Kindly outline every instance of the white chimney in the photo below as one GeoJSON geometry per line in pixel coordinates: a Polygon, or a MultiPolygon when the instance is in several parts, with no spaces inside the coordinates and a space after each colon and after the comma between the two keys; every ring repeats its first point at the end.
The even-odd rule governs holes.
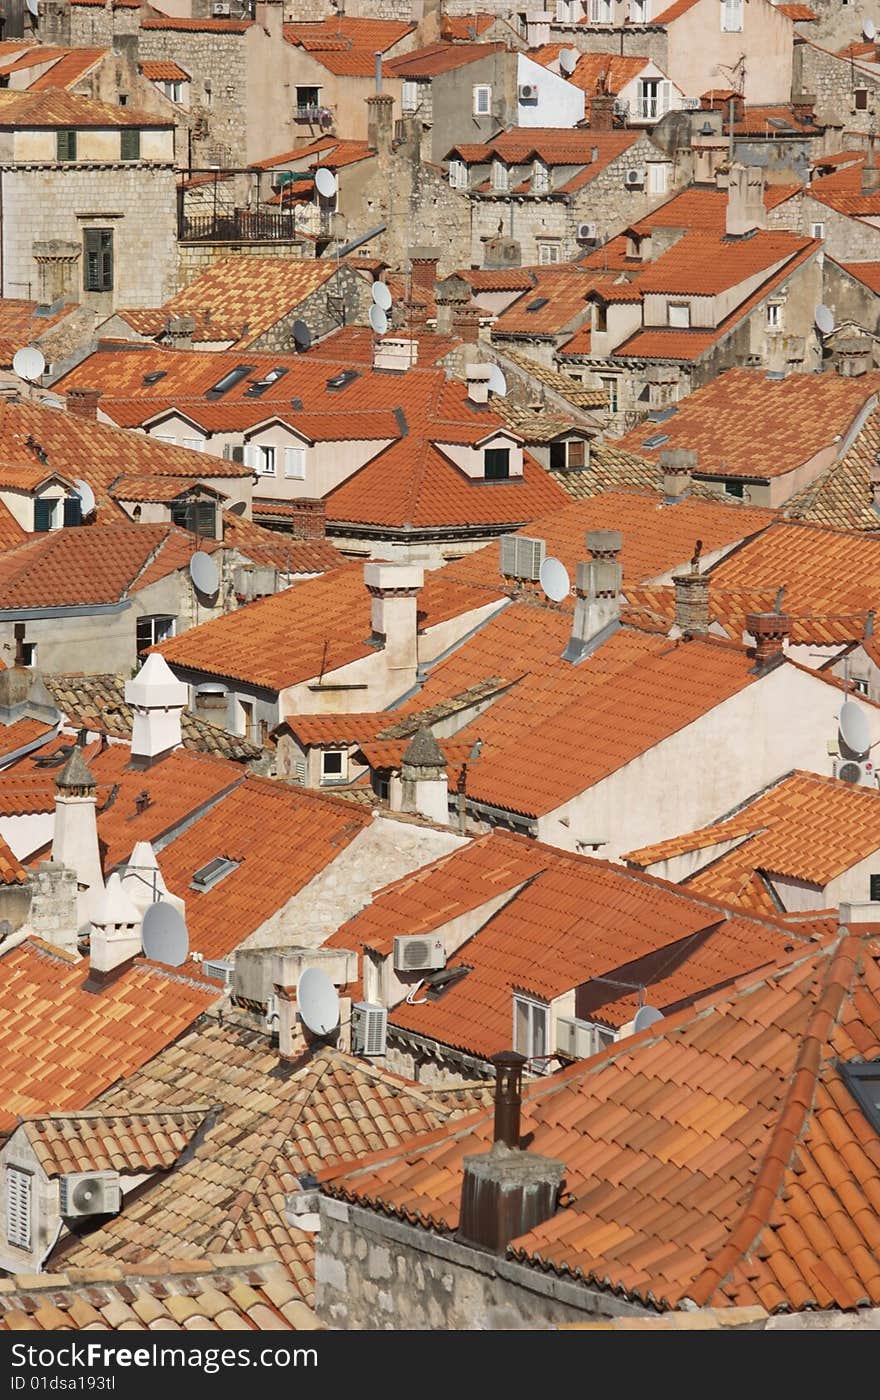
{"type": "Polygon", "coordinates": [[[466,367],[466,378],[468,398],[472,403],[483,404],[489,403],[489,382],[492,372],[492,367],[487,364],[471,364],[466,367]]]}
{"type": "Polygon", "coordinates": [[[742,237],[751,232],[766,227],[766,211],[764,201],[764,173],[760,167],[746,167],[739,163],[733,163],[728,174],[728,194],[725,231],[727,237],[742,237]]]}
{"type": "Polygon", "coordinates": [[[152,653],[136,676],[125,684],[125,700],[133,709],[131,752],[133,764],[146,767],[182,744],[181,717],[188,700],[188,687],[177,679],[160,653],[152,653]]]}
{"type": "Polygon", "coordinates": [[[418,594],[424,582],[424,570],[418,566],[369,561],[364,567],[364,581],[372,599],[371,614],[372,642],[383,648],[389,670],[410,670],[414,682],[418,659],[417,626],[417,606],[418,594]]]}
{"type": "Polygon", "coordinates": [[[77,914],[79,924],[88,920],[93,893],[102,892],[104,886],[96,823],[96,782],[84,758],[81,747],[77,744],[56,780],[55,816],[51,858],[53,863],[74,871],[78,885],[77,914]]]}
{"type": "Polygon", "coordinates": [[[122,874],[122,882],[125,893],[142,915],[151,904],[159,899],[171,905],[184,917],[185,913],[185,901],[168,890],[151,843],[147,840],[136,843],[122,874]]]}
{"type": "Polygon", "coordinates": [[[90,976],[100,978],[105,977],[141,952],[141,913],[124,889],[118,873],[114,872],[108,879],[106,887],[95,901],[91,915],[92,930],[90,938],[90,976]]]}
{"type": "Polygon", "coordinates": [[[586,541],[591,561],[578,563],[576,575],[576,599],[572,635],[563,655],[568,661],[576,662],[586,655],[601,638],[603,633],[619,620],[622,571],[619,556],[622,545],[622,534],[615,530],[595,530],[587,533],[586,541]]]}
{"type": "Polygon", "coordinates": [[[386,370],[402,373],[417,363],[418,353],[418,340],[401,337],[394,337],[375,341],[373,353],[373,369],[386,370]]]}
{"type": "Polygon", "coordinates": [[[403,755],[401,768],[402,790],[402,811],[417,813],[439,824],[449,825],[448,786],[446,759],[431,730],[427,725],[423,725],[412,738],[403,755]]]}

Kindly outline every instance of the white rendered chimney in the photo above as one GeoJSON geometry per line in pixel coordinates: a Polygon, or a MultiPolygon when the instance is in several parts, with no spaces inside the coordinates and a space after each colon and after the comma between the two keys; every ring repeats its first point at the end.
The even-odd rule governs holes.
{"type": "Polygon", "coordinates": [[[622,539],[621,532],[613,530],[595,530],[587,533],[586,542],[592,560],[578,564],[576,575],[576,599],[571,639],[564,653],[566,660],[578,661],[605,629],[620,619],[622,567],[619,561],[622,539]]]}
{"type": "Polygon", "coordinates": [[[77,912],[79,923],[85,922],[89,916],[92,894],[103,891],[104,883],[98,842],[96,816],[96,782],[84,758],[81,747],[77,744],[56,780],[55,815],[51,858],[53,863],[64,866],[75,873],[78,887],[77,912]]]}
{"type": "Polygon", "coordinates": [[[164,658],[158,653],[152,653],[136,676],[125,684],[125,700],[133,709],[131,752],[133,763],[147,766],[182,744],[181,717],[188,700],[188,686],[176,678],[164,658]]]}
{"type": "Polygon", "coordinates": [[[92,932],[90,938],[90,975],[107,976],[141,952],[141,913],[124,889],[118,873],[114,872],[109,877],[106,887],[95,901],[91,913],[92,932]]]}
{"type": "Polygon", "coordinates": [[[383,647],[389,670],[410,670],[414,681],[418,660],[417,629],[417,610],[418,594],[424,582],[424,570],[419,566],[370,561],[364,567],[364,582],[371,596],[371,623],[373,644],[383,647]]]}
{"type": "Polygon", "coordinates": [[[466,377],[468,397],[472,403],[485,404],[489,402],[489,382],[493,368],[487,364],[471,364],[466,367],[466,377]]]}

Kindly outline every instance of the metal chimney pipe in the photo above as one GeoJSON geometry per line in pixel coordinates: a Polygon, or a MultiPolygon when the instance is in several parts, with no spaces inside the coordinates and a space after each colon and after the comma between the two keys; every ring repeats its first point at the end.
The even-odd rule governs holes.
{"type": "Polygon", "coordinates": [[[519,1147],[521,1118],[523,1069],[526,1063],[525,1057],[513,1051],[499,1053],[491,1059],[496,1071],[495,1098],[494,1143],[503,1142],[508,1148],[515,1149],[519,1147]]]}
{"type": "Polygon", "coordinates": [[[375,90],[377,94],[382,92],[382,51],[375,51],[374,57],[375,59],[375,90]]]}

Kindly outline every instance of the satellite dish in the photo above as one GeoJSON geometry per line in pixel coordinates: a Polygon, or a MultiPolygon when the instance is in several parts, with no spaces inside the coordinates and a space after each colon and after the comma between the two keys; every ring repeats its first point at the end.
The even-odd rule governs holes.
{"type": "Polygon", "coordinates": [[[392,295],[387,285],[382,282],[375,282],[372,287],[372,300],[375,305],[386,312],[389,310],[392,304],[392,295]]]}
{"type": "Polygon", "coordinates": [[[29,346],[18,350],[13,357],[12,366],[14,373],[24,380],[35,381],[44,373],[46,363],[44,355],[37,347],[29,346]]]}
{"type": "Polygon", "coordinates": [[[567,570],[564,565],[559,559],[552,557],[547,557],[540,567],[539,580],[542,589],[547,597],[553,601],[559,602],[569,595],[570,589],[570,578],[567,570]]]}
{"type": "Polygon", "coordinates": [[[842,706],[839,717],[839,729],[841,738],[846,746],[853,754],[864,755],[869,752],[871,745],[870,730],[866,713],[859,705],[852,701],[846,701],[842,706]]]}
{"type": "Polygon", "coordinates": [[[81,505],[82,516],[87,517],[94,511],[96,504],[94,493],[88,483],[80,479],[76,479],[74,483],[75,493],[79,498],[81,505]]]}
{"type": "Polygon", "coordinates": [[[298,351],[307,351],[310,347],[312,338],[309,327],[302,320],[298,320],[293,323],[292,332],[295,345],[298,351]]]}
{"type": "Polygon", "coordinates": [[[318,968],[307,968],[301,975],[297,988],[297,1002],[301,1018],[310,1031],[320,1036],[329,1035],[339,1025],[339,999],[335,987],[325,972],[318,968]]]}
{"type": "Polygon", "coordinates": [[[219,585],[219,575],[216,563],[210,555],[203,551],[195,551],[191,557],[189,567],[190,577],[197,590],[201,593],[207,595],[212,595],[217,592],[219,585]]]}
{"type": "Polygon", "coordinates": [[[382,335],[388,330],[388,320],[386,312],[378,305],[374,305],[370,307],[369,318],[370,325],[373,331],[378,335],[382,335]]]}
{"type": "Polygon", "coordinates": [[[146,957],[169,966],[177,967],[185,963],[189,948],[189,939],[187,927],[181,915],[173,905],[161,900],[150,905],[144,915],[142,923],[142,946],[146,957]]]}
{"type": "Polygon", "coordinates": [[[561,72],[566,75],[570,75],[576,67],[580,57],[579,51],[572,48],[567,48],[560,51],[559,56],[559,64],[561,72]]]}
{"type": "Polygon", "coordinates": [[[328,169],[321,167],[316,170],[315,175],[315,185],[320,195],[325,198],[330,198],[336,193],[338,184],[336,176],[328,169]]]}
{"type": "Polygon", "coordinates": [[[638,1009],[633,1021],[633,1035],[663,1019],[663,1014],[655,1008],[649,1005],[644,1005],[638,1009]]]}
{"type": "Polygon", "coordinates": [[[28,10],[33,16],[38,17],[38,0],[26,0],[26,6],[28,10]]]}
{"type": "Polygon", "coordinates": [[[507,393],[507,383],[504,374],[498,366],[494,364],[490,366],[490,374],[487,383],[488,389],[498,397],[505,397],[507,393]]]}
{"type": "Polygon", "coordinates": [[[820,304],[815,308],[814,319],[817,330],[823,335],[830,334],[834,327],[834,319],[831,311],[825,304],[820,304]]]}
{"type": "Polygon", "coordinates": [[[864,38],[868,41],[872,41],[876,35],[876,26],[873,20],[869,18],[865,20],[862,30],[864,38]]]}

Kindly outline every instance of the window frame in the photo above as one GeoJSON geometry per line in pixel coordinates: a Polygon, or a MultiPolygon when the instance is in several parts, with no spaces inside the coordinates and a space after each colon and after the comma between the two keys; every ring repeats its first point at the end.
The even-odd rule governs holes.
{"type": "Polygon", "coordinates": [[[484,479],[488,481],[505,481],[510,479],[510,447],[488,447],[483,449],[483,469],[484,479]],[[490,471],[490,455],[493,459],[492,468],[490,471]],[[499,460],[503,457],[504,461],[499,460]]]}
{"type": "Polygon", "coordinates": [[[619,411],[619,376],[614,376],[604,377],[600,376],[600,384],[602,388],[608,395],[608,412],[615,414],[619,411]]]}
{"type": "Polygon", "coordinates": [[[562,260],[560,243],[550,240],[537,241],[536,246],[538,254],[538,262],[540,266],[552,266],[559,265],[562,260]]]}
{"type": "Polygon", "coordinates": [[[871,903],[880,902],[880,873],[873,873],[869,875],[869,899],[871,903]]]}
{"type": "Polygon", "coordinates": [[[488,84],[474,84],[472,90],[472,107],[473,115],[478,116],[491,116],[492,96],[492,85],[488,84]],[[485,108],[481,104],[481,100],[480,95],[486,94],[485,102],[486,102],[485,108]]]}
{"type": "Polygon", "coordinates": [[[767,303],[766,310],[766,327],[768,331],[780,331],[783,327],[783,316],[784,304],[779,301],[772,301],[767,303]]]}
{"type": "Polygon", "coordinates": [[[58,129],[56,133],[56,161],[66,163],[77,162],[77,129],[58,129]]]}
{"type": "Polygon", "coordinates": [[[120,134],[120,158],[122,162],[141,161],[141,130],[136,127],[122,127],[120,134]]]}
{"type": "Polygon", "coordinates": [[[725,33],[742,33],[744,29],[744,5],[743,0],[721,0],[721,30],[725,33]]]}
{"type": "Polygon", "coordinates": [[[404,80],[401,91],[401,112],[408,115],[415,113],[420,105],[419,88],[419,84],[414,80],[404,80]]]}
{"type": "Polygon", "coordinates": [[[102,293],[112,291],[114,287],[115,257],[114,250],[114,230],[103,228],[88,228],[83,230],[83,286],[85,292],[102,293]],[[93,259],[98,259],[95,272],[93,276],[93,259]]]}
{"type": "Polygon", "coordinates": [[[346,750],[332,749],[321,749],[321,784],[340,784],[348,781],[348,754],[346,750]],[[328,772],[326,765],[328,758],[339,759],[339,772],[328,772]]]}
{"type": "Polygon", "coordinates": [[[22,1167],[9,1164],[6,1167],[6,1238],[9,1246],[29,1253],[33,1247],[33,1173],[22,1167]],[[15,1189],[23,1192],[24,1200],[16,1205],[21,1218],[15,1222],[13,1211],[14,1194],[12,1184],[14,1178],[18,1178],[20,1185],[15,1189]],[[17,1234],[16,1223],[24,1226],[22,1234],[17,1234]]]}
{"type": "Polygon", "coordinates": [[[549,1061],[556,1057],[550,1047],[551,1015],[550,1004],[521,993],[513,993],[513,1045],[516,1052],[525,1056],[533,1072],[540,1073],[545,1072],[549,1061]],[[536,1024],[540,1016],[543,1023],[543,1046],[540,1052],[536,1045],[536,1024]],[[526,1022],[525,1036],[521,1035],[520,1016],[524,1011],[526,1022]]]}
{"type": "Polygon", "coordinates": [[[667,324],[670,329],[691,329],[691,306],[690,302],[667,301],[667,324]],[[683,319],[673,320],[673,312],[683,314],[683,319]]]}
{"type": "Polygon", "coordinates": [[[303,445],[288,445],[283,450],[283,474],[285,479],[292,480],[305,480],[307,475],[307,448],[303,445]],[[296,457],[301,464],[301,470],[295,470],[292,465],[296,457]]]}
{"type": "Polygon", "coordinates": [[[146,614],[136,617],[136,650],[139,657],[150,648],[176,635],[176,616],[165,614],[146,614]],[[140,636],[146,629],[145,624],[149,625],[149,639],[141,643],[140,636]],[[164,623],[170,624],[158,636],[157,624],[164,623]]]}

